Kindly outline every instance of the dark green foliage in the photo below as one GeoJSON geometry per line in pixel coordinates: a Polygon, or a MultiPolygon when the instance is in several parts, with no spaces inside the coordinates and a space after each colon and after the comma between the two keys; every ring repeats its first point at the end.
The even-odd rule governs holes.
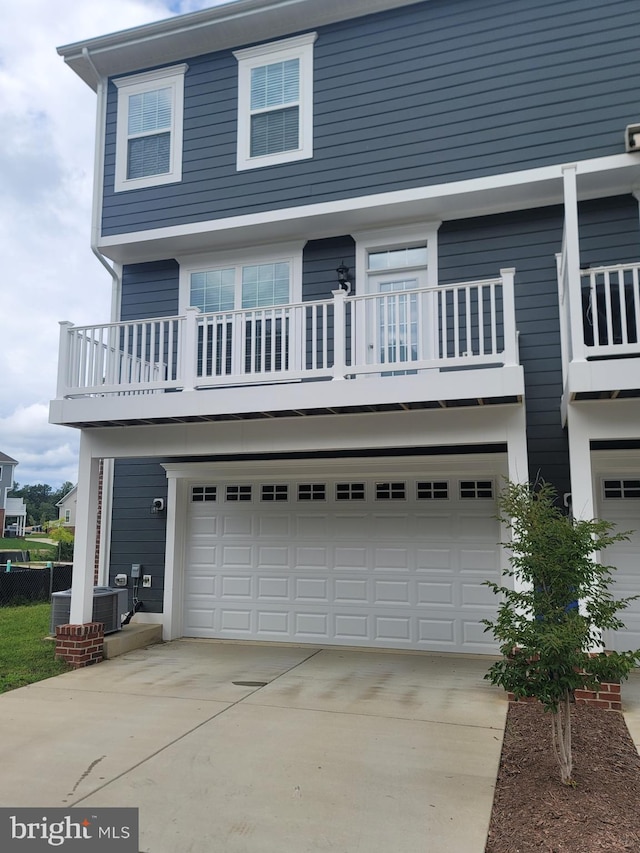
{"type": "Polygon", "coordinates": [[[504,545],[510,549],[510,568],[503,574],[513,578],[515,589],[486,582],[502,600],[495,621],[485,620],[486,630],[491,630],[499,643],[503,658],[491,666],[486,678],[521,698],[529,696],[539,699],[546,709],[554,712],[577,689],[595,689],[602,681],[621,681],[640,660],[640,651],[600,653],[594,657],[588,652],[601,641],[602,631],[624,627],[617,614],[633,599],[615,600],[610,590],[614,568],[597,562],[594,552],[600,552],[613,543],[628,538],[627,533],[614,533],[614,524],[603,520],[573,520],[563,514],[555,502],[557,494],[550,484],[543,483],[534,489],[529,486],[509,483],[499,500],[500,518],[512,532],[513,541],[504,545]]]}

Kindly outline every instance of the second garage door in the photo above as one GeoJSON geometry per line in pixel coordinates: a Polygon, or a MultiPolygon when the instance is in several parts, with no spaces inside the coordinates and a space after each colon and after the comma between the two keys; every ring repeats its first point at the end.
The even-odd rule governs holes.
{"type": "Polygon", "coordinates": [[[495,615],[496,599],[483,582],[500,578],[500,528],[495,516],[495,477],[384,478],[352,477],[195,483],[189,487],[188,540],[186,553],[183,632],[184,636],[490,653],[496,648],[480,619],[495,615]]]}

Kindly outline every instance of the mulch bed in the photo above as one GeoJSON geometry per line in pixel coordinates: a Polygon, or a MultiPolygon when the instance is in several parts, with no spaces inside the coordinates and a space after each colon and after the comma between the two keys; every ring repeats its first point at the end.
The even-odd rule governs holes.
{"type": "Polygon", "coordinates": [[[582,706],[573,706],[572,717],[573,760],[575,788],[562,786],[551,745],[550,718],[538,704],[510,703],[487,845],[485,853],[616,853],[640,853],[640,760],[621,713],[582,706]]]}

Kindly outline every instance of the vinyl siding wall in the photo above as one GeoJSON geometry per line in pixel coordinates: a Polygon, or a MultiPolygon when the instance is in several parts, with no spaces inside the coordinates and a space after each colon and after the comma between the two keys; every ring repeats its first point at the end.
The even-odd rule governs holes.
{"type": "Polygon", "coordinates": [[[237,63],[230,50],[194,58],[186,57],[183,181],[159,187],[113,193],[116,117],[116,87],[110,83],[107,110],[103,235],[111,235],[413,187],[472,178],[562,162],[623,153],[623,128],[638,118],[636,70],[636,35],[640,27],[640,5],[634,0],[572,0],[531,2],[527,0],[430,0],[425,3],[319,28],[314,57],[314,158],[287,164],[236,172],[237,63]]]}

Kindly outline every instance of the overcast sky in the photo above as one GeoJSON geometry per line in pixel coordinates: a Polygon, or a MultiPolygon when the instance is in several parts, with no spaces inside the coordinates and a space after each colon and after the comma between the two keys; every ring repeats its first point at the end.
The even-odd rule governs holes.
{"type": "Polygon", "coordinates": [[[47,483],[54,487],[77,478],[78,430],[48,425],[48,403],[55,395],[59,331],[58,320],[68,320],[79,325],[109,321],[111,279],[90,250],[90,226],[96,95],[64,64],[55,47],[219,4],[224,0],[0,0],[0,254],[3,263],[0,284],[0,450],[19,461],[15,474],[19,484],[47,483]]]}

